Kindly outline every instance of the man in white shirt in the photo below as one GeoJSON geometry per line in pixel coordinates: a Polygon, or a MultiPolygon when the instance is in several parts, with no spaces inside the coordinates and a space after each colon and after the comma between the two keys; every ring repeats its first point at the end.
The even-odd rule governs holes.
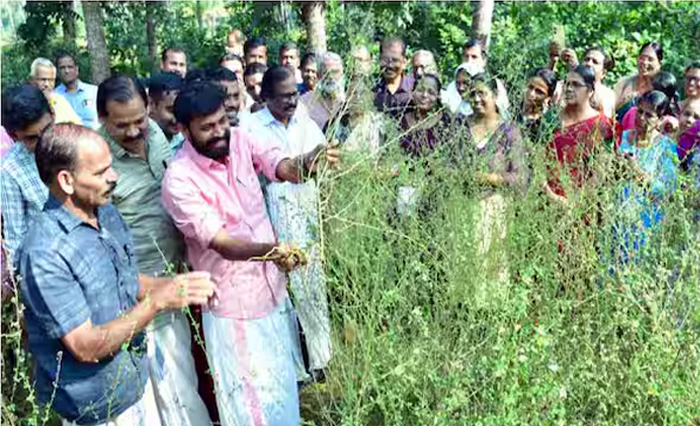
{"type": "MultiPolygon", "coordinates": [[[[330,326],[324,275],[320,259],[320,248],[317,234],[320,227],[317,209],[317,190],[315,180],[310,176],[305,176],[305,182],[293,185],[287,183],[267,182],[264,189],[269,216],[279,242],[296,244],[307,253],[309,260],[307,265],[290,273],[290,283],[305,338],[309,359],[309,369],[315,378],[320,378],[331,357],[330,326]]],[[[261,87],[261,96],[267,107],[241,120],[241,126],[258,139],[277,143],[290,158],[311,152],[320,145],[325,145],[325,135],[307,113],[298,109],[299,95],[293,71],[287,67],[270,68],[264,75],[261,87]]]]}

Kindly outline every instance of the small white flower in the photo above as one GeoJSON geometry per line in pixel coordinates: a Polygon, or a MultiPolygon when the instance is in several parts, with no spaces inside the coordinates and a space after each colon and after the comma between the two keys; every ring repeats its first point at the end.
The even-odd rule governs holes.
{"type": "Polygon", "coordinates": [[[561,387],[559,390],[559,397],[562,399],[566,399],[567,397],[567,392],[566,387],[561,387]]]}

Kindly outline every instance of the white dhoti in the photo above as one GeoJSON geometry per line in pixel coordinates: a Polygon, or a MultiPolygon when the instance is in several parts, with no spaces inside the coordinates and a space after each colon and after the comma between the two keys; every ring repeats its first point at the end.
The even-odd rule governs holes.
{"type": "Polygon", "coordinates": [[[327,366],[331,358],[331,342],[329,313],[325,281],[318,236],[320,225],[317,206],[317,190],[314,180],[302,184],[280,183],[270,183],[265,188],[266,202],[271,222],[278,240],[287,243],[294,243],[307,253],[309,264],[294,271],[289,274],[290,286],[294,304],[304,334],[309,361],[310,370],[320,370],[327,366]]]}
{"type": "MultiPolygon", "coordinates": [[[[161,426],[161,422],[152,384],[150,378],[146,384],[143,395],[140,400],[126,410],[114,419],[104,423],[96,424],[92,426],[161,426]]],[[[62,419],[62,426],[77,426],[77,423],[62,419]]]]}
{"type": "Polygon", "coordinates": [[[172,311],[159,314],[147,330],[148,344],[148,355],[151,380],[153,384],[157,406],[164,426],[206,426],[212,424],[206,407],[198,393],[198,381],[191,350],[191,335],[187,317],[181,311],[172,311]]]}
{"type": "Polygon", "coordinates": [[[300,357],[295,312],[288,298],[264,318],[246,319],[223,318],[208,312],[203,312],[203,324],[207,353],[215,383],[218,409],[222,426],[296,426],[301,424],[297,383],[296,360],[300,357]]]}

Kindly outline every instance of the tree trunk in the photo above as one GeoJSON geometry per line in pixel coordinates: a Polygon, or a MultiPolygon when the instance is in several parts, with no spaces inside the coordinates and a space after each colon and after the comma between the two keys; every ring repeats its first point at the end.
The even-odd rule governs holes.
{"type": "Polygon", "coordinates": [[[110,76],[110,69],[109,58],[104,30],[102,6],[100,2],[83,1],[82,5],[88,43],[88,50],[91,60],[91,67],[92,83],[97,85],[110,76]]]}
{"type": "Polygon", "coordinates": [[[63,3],[65,10],[62,16],[62,25],[64,44],[71,47],[75,48],[76,32],[76,15],[73,9],[73,1],[65,1],[61,3],[63,3]]]}
{"type": "Polygon", "coordinates": [[[492,18],[494,7],[494,0],[481,0],[476,4],[476,8],[473,15],[472,26],[472,37],[480,40],[485,51],[487,51],[490,43],[490,37],[492,18]]]}
{"type": "Polygon", "coordinates": [[[327,52],[327,44],[325,24],[325,2],[315,1],[313,2],[307,2],[303,4],[302,14],[306,29],[307,34],[308,50],[317,54],[321,54],[327,52]]]}
{"type": "Polygon", "coordinates": [[[201,31],[203,27],[203,22],[202,13],[203,15],[202,7],[202,3],[199,1],[195,1],[195,12],[198,28],[201,31]]]}
{"type": "Polygon", "coordinates": [[[155,16],[158,3],[154,1],[146,1],[146,33],[148,52],[148,56],[151,70],[156,68],[158,60],[157,55],[156,23],[155,16]]]}

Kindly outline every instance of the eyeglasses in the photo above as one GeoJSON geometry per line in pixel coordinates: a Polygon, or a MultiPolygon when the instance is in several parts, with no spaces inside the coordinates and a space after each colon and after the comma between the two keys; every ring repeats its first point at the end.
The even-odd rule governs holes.
{"type": "Polygon", "coordinates": [[[401,62],[401,58],[389,57],[381,57],[380,59],[380,63],[383,65],[387,65],[398,64],[401,62]]]}

